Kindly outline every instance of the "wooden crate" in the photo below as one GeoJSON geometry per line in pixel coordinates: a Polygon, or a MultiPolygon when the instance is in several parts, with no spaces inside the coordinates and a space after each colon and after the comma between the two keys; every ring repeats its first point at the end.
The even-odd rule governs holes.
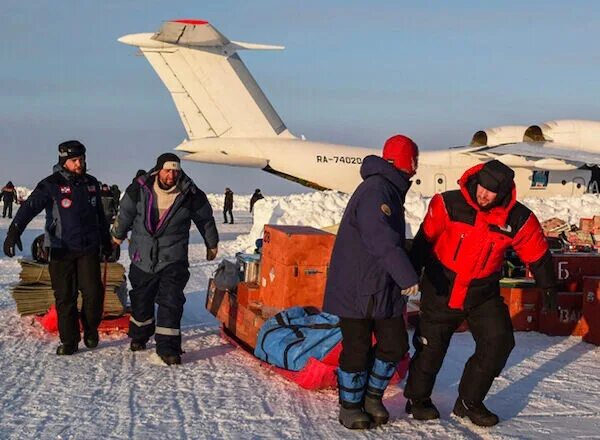
{"type": "Polygon", "coordinates": [[[236,295],[228,291],[218,290],[210,278],[207,293],[205,308],[216,317],[229,332],[250,349],[254,349],[256,345],[257,336],[261,327],[268,317],[264,316],[259,305],[254,307],[241,305],[237,300],[236,295]]]}
{"type": "Polygon", "coordinates": [[[584,276],[600,276],[600,254],[596,253],[580,253],[553,253],[552,256],[555,272],[560,285],[565,291],[578,292],[582,291],[584,276]]]}
{"type": "Polygon", "coordinates": [[[595,276],[593,277],[584,277],[583,286],[583,305],[582,309],[583,319],[588,327],[586,333],[582,335],[583,340],[596,345],[600,345],[600,276],[595,276]]]}
{"type": "Polygon", "coordinates": [[[315,228],[302,226],[265,225],[264,230],[262,254],[262,258],[286,265],[311,266],[328,266],[335,239],[335,235],[315,228]]]}
{"type": "Polygon", "coordinates": [[[539,331],[552,336],[582,336],[588,332],[588,327],[586,321],[582,320],[583,292],[558,292],[558,304],[559,310],[559,314],[541,311],[539,319],[539,331]]]}
{"type": "Polygon", "coordinates": [[[541,290],[538,288],[527,286],[525,287],[501,287],[500,291],[505,303],[508,307],[514,331],[537,331],[539,326],[539,315],[541,307],[541,290]]]}

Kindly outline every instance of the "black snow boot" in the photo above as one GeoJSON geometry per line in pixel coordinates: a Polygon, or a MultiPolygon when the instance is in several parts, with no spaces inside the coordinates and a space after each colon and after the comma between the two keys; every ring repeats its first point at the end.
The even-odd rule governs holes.
{"type": "Polygon", "coordinates": [[[384,405],[383,405],[381,397],[373,397],[366,394],[364,402],[364,409],[367,414],[370,415],[373,421],[376,426],[386,424],[389,419],[389,413],[384,405]]]}
{"type": "Polygon", "coordinates": [[[134,352],[137,351],[142,351],[146,349],[146,342],[144,341],[140,341],[132,340],[130,344],[130,350],[134,352]]]}
{"type": "Polygon", "coordinates": [[[371,417],[365,412],[360,404],[354,405],[349,405],[344,402],[340,405],[339,418],[339,422],[345,427],[349,429],[370,429],[372,422],[371,417]]]}
{"type": "Polygon", "coordinates": [[[396,369],[397,363],[384,361],[375,357],[374,362],[369,374],[367,389],[365,394],[364,403],[365,412],[369,414],[373,420],[375,425],[379,425],[386,424],[389,419],[389,412],[383,404],[382,399],[385,391],[396,369]]]}
{"type": "Polygon", "coordinates": [[[412,414],[414,419],[419,420],[431,420],[440,418],[440,413],[429,397],[425,399],[407,399],[406,405],[405,409],[407,414],[412,414]]]}
{"type": "Polygon", "coordinates": [[[178,354],[170,354],[166,355],[159,355],[159,356],[166,365],[177,365],[181,364],[181,356],[178,354]]]}
{"type": "Polygon", "coordinates": [[[78,350],[78,344],[76,343],[74,344],[62,344],[57,347],[56,354],[59,355],[71,355],[77,352],[78,350]]]}
{"type": "Polygon", "coordinates": [[[462,418],[467,417],[471,420],[471,422],[479,426],[486,427],[490,427],[495,425],[500,421],[497,415],[489,411],[482,402],[473,402],[464,400],[459,397],[456,402],[453,411],[454,414],[462,418]]]}
{"type": "Polygon", "coordinates": [[[98,331],[94,333],[84,334],[84,339],[83,337],[84,344],[87,348],[92,349],[97,347],[99,342],[99,338],[98,331]]]}

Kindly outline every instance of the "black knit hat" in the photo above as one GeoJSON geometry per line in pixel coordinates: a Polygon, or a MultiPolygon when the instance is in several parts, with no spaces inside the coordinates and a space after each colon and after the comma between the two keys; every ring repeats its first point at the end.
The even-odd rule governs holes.
{"type": "Polygon", "coordinates": [[[80,142],[76,140],[71,140],[60,143],[58,147],[59,155],[59,164],[62,165],[69,159],[81,156],[85,156],[86,152],[85,146],[80,142]]]}
{"type": "Polygon", "coordinates": [[[158,171],[164,168],[168,169],[172,169],[181,170],[180,162],[180,158],[176,154],[172,153],[163,153],[158,157],[156,162],[155,171],[158,171]]]}
{"type": "Polygon", "coordinates": [[[484,164],[484,165],[477,175],[477,182],[486,189],[495,193],[500,193],[505,194],[512,188],[514,176],[514,171],[503,163],[497,160],[493,160],[484,164]]]}

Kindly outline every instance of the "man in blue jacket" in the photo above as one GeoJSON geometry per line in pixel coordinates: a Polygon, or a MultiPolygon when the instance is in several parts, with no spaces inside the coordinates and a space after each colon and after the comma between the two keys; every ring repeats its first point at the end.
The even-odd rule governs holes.
{"type": "Polygon", "coordinates": [[[399,362],[408,350],[408,341],[403,315],[406,302],[404,296],[418,293],[418,278],[405,252],[405,227],[404,200],[411,183],[410,178],[417,172],[418,148],[412,140],[402,135],[396,135],[386,141],[382,156],[366,156],[361,167],[362,182],[356,189],[347,206],[339,228],[331,259],[323,307],[325,311],[339,316],[343,339],[338,378],[340,405],[339,421],[347,428],[360,430],[388,422],[389,414],[382,402],[384,392],[399,362]],[[372,334],[376,336],[377,344],[372,348],[372,334]]]}
{"type": "Polygon", "coordinates": [[[83,326],[85,346],[89,348],[96,348],[99,340],[97,329],[102,318],[104,298],[104,288],[102,284],[100,269],[100,248],[105,256],[111,254],[112,248],[108,226],[103,212],[98,181],[92,176],[86,173],[85,146],[77,140],[63,142],[59,146],[59,162],[54,168],[54,173],[40,182],[19,209],[9,228],[4,245],[4,253],[11,258],[15,255],[15,246],[22,250],[20,237],[31,220],[45,209],[46,217],[44,246],[49,248],[49,270],[55,298],[61,344],[55,352],[59,355],[72,355],[77,351],[80,338],[79,317],[83,326]],[[78,288],[82,293],[82,307],[80,316],[77,307],[78,288]]]}
{"type": "Polygon", "coordinates": [[[132,313],[130,318],[129,335],[132,339],[130,346],[131,351],[144,350],[150,337],[155,334],[156,352],[167,365],[180,364],[182,351],[180,325],[185,299],[183,290],[189,279],[188,249],[191,221],[195,223],[204,240],[207,250],[207,261],[216,258],[219,239],[211,206],[206,196],[182,170],[179,157],[172,153],[165,153],[158,157],[156,165],[150,172],[139,177],[128,187],[121,201],[119,212],[112,231],[113,241],[119,244],[126,238],[128,231],[132,231],[129,246],[131,262],[129,276],[132,287],[130,295],[132,313]],[[155,320],[155,302],[159,305],[155,320]]]}

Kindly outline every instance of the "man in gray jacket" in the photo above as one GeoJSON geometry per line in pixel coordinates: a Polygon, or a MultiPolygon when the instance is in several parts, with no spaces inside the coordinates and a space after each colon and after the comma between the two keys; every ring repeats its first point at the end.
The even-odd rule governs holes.
{"type": "Polygon", "coordinates": [[[180,325],[185,299],[183,291],[189,279],[188,247],[191,221],[195,223],[204,240],[207,250],[206,260],[213,260],[217,255],[219,239],[211,206],[206,196],[182,170],[179,157],[172,153],[164,153],[158,157],[156,165],[150,172],[137,178],[127,189],[121,201],[119,212],[112,230],[113,241],[118,245],[126,238],[128,231],[132,231],[129,246],[131,262],[129,276],[132,287],[130,297],[132,310],[128,335],[132,338],[130,346],[131,351],[144,350],[150,337],[155,334],[156,352],[167,365],[180,364],[182,351],[180,325]],[[155,301],[158,306],[155,320],[155,301]]]}

